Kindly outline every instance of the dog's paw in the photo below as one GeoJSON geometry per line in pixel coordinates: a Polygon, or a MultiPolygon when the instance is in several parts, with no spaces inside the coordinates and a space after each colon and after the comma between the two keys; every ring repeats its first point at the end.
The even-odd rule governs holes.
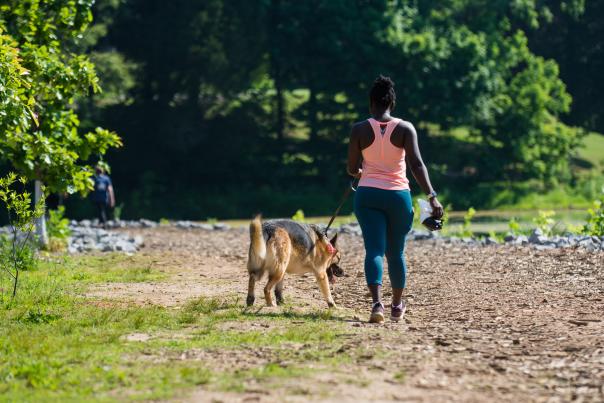
{"type": "Polygon", "coordinates": [[[271,304],[267,303],[266,305],[268,307],[277,307],[277,304],[274,302],[270,303],[271,304]]]}
{"type": "Polygon", "coordinates": [[[246,303],[247,306],[252,306],[254,304],[255,298],[254,296],[247,296],[246,303]]]}
{"type": "Polygon", "coordinates": [[[334,303],[336,302],[328,302],[328,307],[332,309],[338,309],[338,306],[334,303]]]}

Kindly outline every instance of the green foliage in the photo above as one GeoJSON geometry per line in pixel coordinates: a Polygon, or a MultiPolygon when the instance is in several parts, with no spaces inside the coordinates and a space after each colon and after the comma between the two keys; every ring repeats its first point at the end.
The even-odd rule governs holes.
{"type": "Polygon", "coordinates": [[[472,207],[470,207],[464,216],[463,220],[464,220],[460,234],[461,237],[472,237],[473,233],[471,229],[471,224],[472,220],[476,213],[476,210],[472,207]]]}
{"type": "Polygon", "coordinates": [[[124,207],[124,203],[120,203],[115,206],[113,210],[113,216],[115,220],[119,220],[122,218],[122,214],[124,207]]]}
{"type": "MultiPolygon", "coordinates": [[[[0,179],[0,200],[6,208],[11,229],[10,237],[3,237],[0,241],[0,265],[2,281],[7,276],[12,280],[12,299],[16,296],[20,272],[34,267],[36,262],[34,249],[31,240],[35,219],[44,214],[44,205],[42,201],[32,207],[31,195],[25,191],[19,191],[14,187],[26,185],[27,181],[24,177],[18,177],[13,172],[0,179]]],[[[4,290],[2,286],[1,297],[4,298],[4,290]]]]}
{"type": "Polygon", "coordinates": [[[520,234],[521,231],[520,224],[516,219],[517,218],[512,217],[508,222],[508,224],[509,232],[514,235],[516,235],[520,234]]]}
{"type": "Polygon", "coordinates": [[[65,211],[65,206],[60,206],[55,210],[49,210],[48,231],[48,236],[60,239],[65,239],[69,237],[71,233],[69,226],[69,220],[64,217],[65,211]]]}
{"type": "Polygon", "coordinates": [[[305,215],[303,211],[304,210],[298,209],[292,217],[292,220],[299,222],[305,222],[305,215]]]}
{"type": "Polygon", "coordinates": [[[68,239],[71,234],[69,227],[69,220],[64,217],[65,211],[65,206],[60,206],[55,210],[49,210],[49,218],[47,222],[47,229],[49,238],[49,242],[46,248],[51,251],[62,251],[66,249],[68,245],[68,239]]]}
{"type": "Polygon", "coordinates": [[[601,196],[593,202],[593,207],[588,210],[589,217],[587,221],[582,230],[584,234],[595,236],[604,236],[604,189],[603,187],[601,196]]]}
{"type": "Polygon", "coordinates": [[[78,191],[84,193],[92,189],[92,169],[84,163],[92,156],[105,153],[109,148],[121,145],[121,140],[115,133],[99,128],[82,135],[78,131],[80,123],[74,102],[77,98],[100,90],[93,64],[83,55],[71,51],[92,19],[91,8],[93,1],[54,0],[50,1],[33,0],[27,2],[7,0],[0,7],[0,44],[2,51],[1,65],[3,88],[0,92],[0,103],[4,112],[0,115],[0,131],[4,134],[0,141],[0,156],[7,160],[27,178],[41,180],[52,191],[73,193],[78,191]]]}
{"type": "Polygon", "coordinates": [[[544,235],[551,235],[554,227],[555,221],[553,217],[555,216],[555,211],[549,210],[545,211],[539,210],[537,216],[532,219],[533,223],[536,227],[542,231],[544,235]]]}

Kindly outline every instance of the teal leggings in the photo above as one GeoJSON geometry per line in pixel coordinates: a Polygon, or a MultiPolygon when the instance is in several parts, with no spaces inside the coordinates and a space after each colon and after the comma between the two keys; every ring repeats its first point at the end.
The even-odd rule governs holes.
{"type": "Polygon", "coordinates": [[[386,256],[388,262],[390,283],[393,288],[405,288],[406,278],[406,266],[404,252],[406,236],[411,229],[413,221],[413,214],[412,199],[408,190],[386,190],[369,187],[359,187],[356,192],[354,202],[354,211],[362,230],[366,254],[364,266],[367,285],[382,284],[383,268],[383,257],[386,256]]]}

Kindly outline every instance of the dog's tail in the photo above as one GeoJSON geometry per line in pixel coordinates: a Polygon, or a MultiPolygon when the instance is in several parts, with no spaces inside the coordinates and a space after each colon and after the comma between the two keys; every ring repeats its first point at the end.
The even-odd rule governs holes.
{"type": "Polygon", "coordinates": [[[248,271],[251,273],[261,273],[266,255],[266,246],[262,231],[261,215],[257,215],[250,224],[250,244],[248,262],[248,271]]]}

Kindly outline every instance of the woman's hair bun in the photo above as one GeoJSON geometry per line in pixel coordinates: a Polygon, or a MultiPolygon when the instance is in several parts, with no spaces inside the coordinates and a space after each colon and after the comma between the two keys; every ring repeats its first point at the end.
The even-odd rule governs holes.
{"type": "Polygon", "coordinates": [[[396,98],[394,87],[395,84],[391,78],[381,75],[379,75],[374,81],[373,85],[370,92],[370,96],[371,102],[380,107],[384,107],[385,108],[394,105],[396,98]]]}
{"type": "Polygon", "coordinates": [[[390,77],[385,77],[387,76],[380,75],[375,79],[374,84],[375,87],[379,87],[385,90],[388,90],[394,88],[394,83],[390,77]]]}

